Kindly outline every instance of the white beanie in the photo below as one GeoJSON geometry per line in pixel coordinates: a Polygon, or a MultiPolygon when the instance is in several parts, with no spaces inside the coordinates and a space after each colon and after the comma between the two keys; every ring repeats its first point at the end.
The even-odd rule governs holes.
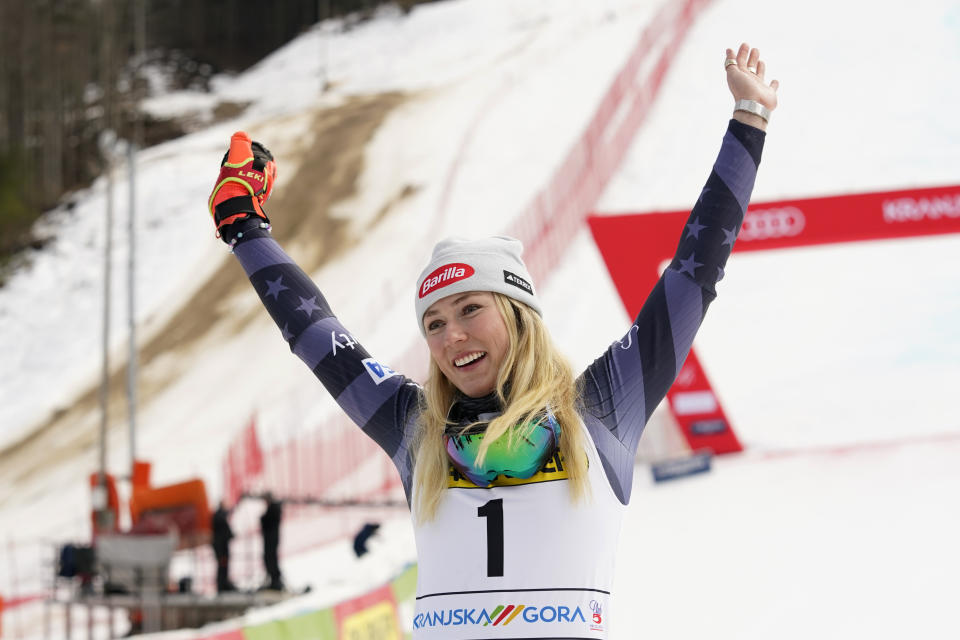
{"type": "Polygon", "coordinates": [[[438,300],[453,294],[472,291],[486,291],[500,293],[526,304],[542,316],[542,312],[528,271],[521,257],[523,246],[519,240],[504,235],[474,240],[460,238],[447,238],[436,244],[430,261],[418,277],[415,304],[418,323],[422,334],[427,334],[423,325],[423,316],[432,304],[438,300]]]}

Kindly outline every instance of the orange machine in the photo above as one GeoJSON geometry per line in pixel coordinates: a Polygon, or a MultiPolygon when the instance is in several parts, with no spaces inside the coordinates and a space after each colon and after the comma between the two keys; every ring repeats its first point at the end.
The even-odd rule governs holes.
{"type": "Polygon", "coordinates": [[[151,487],[149,481],[149,462],[137,461],[134,466],[132,489],[129,505],[131,520],[131,533],[154,533],[166,531],[175,526],[179,534],[179,549],[189,548],[209,543],[210,537],[210,525],[211,517],[204,482],[200,479],[193,479],[170,485],[158,487],[151,487]]]}
{"type": "MultiPolygon", "coordinates": [[[[164,533],[172,529],[177,531],[179,537],[178,548],[182,549],[208,544],[210,537],[210,512],[204,482],[200,479],[193,479],[171,485],[156,487],[150,486],[150,462],[135,460],[132,471],[129,507],[131,527],[128,533],[135,534],[164,533]]],[[[99,533],[118,532],[119,513],[120,505],[114,478],[109,473],[106,477],[106,509],[99,512],[95,509],[92,515],[94,538],[99,533]]],[[[95,490],[100,485],[99,473],[92,473],[91,478],[91,488],[95,490]]]]}

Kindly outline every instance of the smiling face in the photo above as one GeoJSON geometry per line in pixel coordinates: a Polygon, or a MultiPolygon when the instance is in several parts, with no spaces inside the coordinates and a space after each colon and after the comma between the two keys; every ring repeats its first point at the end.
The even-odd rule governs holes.
{"type": "Polygon", "coordinates": [[[488,292],[468,292],[450,295],[439,300],[429,307],[423,317],[426,338],[432,357],[448,380],[468,397],[481,397],[493,391],[496,385],[497,375],[509,348],[509,334],[502,316],[497,307],[493,293],[488,292]]]}

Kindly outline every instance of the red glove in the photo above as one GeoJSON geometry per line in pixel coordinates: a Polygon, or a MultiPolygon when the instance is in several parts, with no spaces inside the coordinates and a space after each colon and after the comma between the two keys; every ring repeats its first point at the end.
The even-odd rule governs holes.
{"type": "Polygon", "coordinates": [[[218,236],[223,227],[253,215],[268,219],[261,207],[271,193],[276,176],[276,165],[272,155],[260,142],[253,142],[245,132],[239,131],[232,135],[230,146],[221,163],[221,169],[215,186],[208,201],[208,207],[216,225],[218,236]]]}

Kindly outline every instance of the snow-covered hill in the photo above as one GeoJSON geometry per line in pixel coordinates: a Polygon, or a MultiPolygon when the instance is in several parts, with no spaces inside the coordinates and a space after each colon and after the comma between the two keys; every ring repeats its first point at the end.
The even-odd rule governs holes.
{"type": "MultiPolygon", "coordinates": [[[[951,506],[960,483],[960,421],[952,403],[960,373],[960,236],[734,256],[696,346],[748,452],[717,461],[713,473],[673,485],[653,486],[641,472],[622,538],[612,637],[850,637],[956,636],[949,599],[960,563],[960,519],[951,506]]],[[[353,250],[314,273],[339,316],[379,359],[391,363],[417,336],[408,293],[433,237],[501,232],[544,183],[582,127],[659,3],[623,0],[453,0],[419,7],[407,17],[390,13],[345,34],[330,25],[306,34],[241,76],[217,83],[220,99],[253,102],[240,118],[140,153],[138,304],[142,335],[155,335],[228,256],[213,236],[203,205],[229,133],[241,127],[267,143],[280,159],[280,191],[299,167],[317,110],[342,108],[354,96],[398,91],[404,94],[366,147],[358,193],[335,208],[357,238],[353,250]],[[320,93],[321,76],[333,87],[320,93]]],[[[883,8],[822,0],[787,5],[751,0],[713,0],[696,20],[630,153],[597,207],[604,212],[685,208],[695,199],[713,161],[731,106],[722,71],[723,50],[745,39],[760,49],[782,87],[753,198],[763,200],[955,183],[960,172],[959,90],[951,80],[960,68],[960,7],[947,0],[925,0],[883,8]]],[[[138,447],[153,461],[157,482],[199,473],[217,494],[223,446],[256,410],[268,445],[315,425],[296,421],[306,408],[320,416],[329,410],[312,376],[286,349],[264,313],[234,336],[214,329],[186,351],[155,360],[141,375],[174,381],[151,392],[141,408],[138,447]],[[261,391],[238,403],[211,392],[209,384],[227,373],[258,382],[261,391]]],[[[57,214],[58,239],[0,291],[0,443],[19,439],[99,378],[103,180],[79,197],[74,212],[57,214]]],[[[10,541],[85,534],[89,500],[85,480],[97,457],[79,432],[97,424],[92,412],[71,436],[79,443],[68,460],[20,460],[17,474],[0,468],[0,529],[10,541]]],[[[542,290],[545,313],[559,343],[581,367],[621,333],[628,322],[586,228],[542,290]]],[[[124,171],[117,170],[115,359],[123,356],[126,200],[124,171]]],[[[407,527],[398,518],[380,570],[353,572],[356,580],[374,580],[411,553],[407,527]]],[[[311,571],[303,558],[284,558],[291,579],[352,572],[335,548],[321,560],[329,571],[311,571]]],[[[122,469],[127,455],[122,416],[110,441],[110,466],[122,469]]],[[[252,295],[234,295],[222,302],[234,314],[257,311],[252,295]]],[[[0,594],[11,592],[10,559],[0,561],[0,594]]],[[[321,580],[311,579],[317,598],[337,596],[321,580]]]]}

